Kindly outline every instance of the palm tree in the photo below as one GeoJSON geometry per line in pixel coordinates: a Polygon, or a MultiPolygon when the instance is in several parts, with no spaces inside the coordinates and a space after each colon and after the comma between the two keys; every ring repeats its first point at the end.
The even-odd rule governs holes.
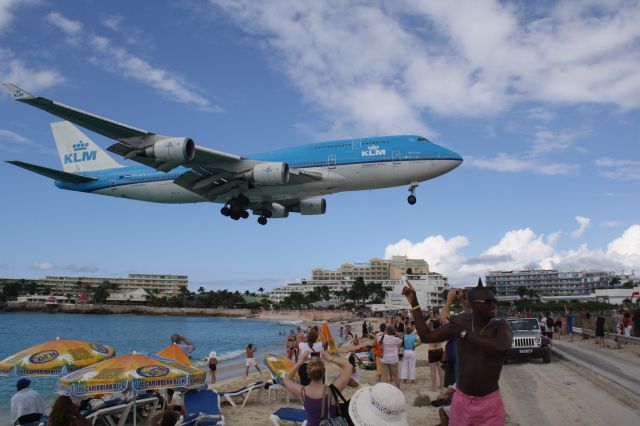
{"type": "Polygon", "coordinates": [[[205,291],[204,286],[203,288],[202,286],[198,288],[197,293],[199,294],[203,294],[205,291]]]}
{"type": "Polygon", "coordinates": [[[613,276],[609,282],[609,287],[619,287],[621,283],[621,281],[620,277],[616,276],[613,276]]]}
{"type": "Polygon", "coordinates": [[[259,287],[258,289],[258,293],[259,291],[262,295],[264,291],[264,288],[263,287],[259,287]]]}
{"type": "Polygon", "coordinates": [[[516,290],[517,293],[520,299],[522,300],[529,292],[528,288],[524,286],[518,286],[516,290]]]}

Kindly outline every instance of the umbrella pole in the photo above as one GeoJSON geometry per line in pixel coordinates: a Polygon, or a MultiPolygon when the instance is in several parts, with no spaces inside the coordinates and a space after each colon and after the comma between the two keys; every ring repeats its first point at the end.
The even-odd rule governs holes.
{"type": "Polygon", "coordinates": [[[133,425],[136,426],[137,422],[137,392],[134,387],[134,391],[133,395],[134,397],[133,406],[133,425]]]}

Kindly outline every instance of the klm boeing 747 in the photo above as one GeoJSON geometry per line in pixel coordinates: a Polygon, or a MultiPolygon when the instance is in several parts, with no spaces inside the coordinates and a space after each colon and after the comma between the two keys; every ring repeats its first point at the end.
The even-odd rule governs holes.
{"type": "Polygon", "coordinates": [[[294,212],[304,215],[324,214],[326,210],[324,195],[345,191],[352,191],[409,185],[408,204],[416,204],[415,190],[421,182],[440,176],[458,167],[464,161],[458,153],[435,144],[420,136],[386,136],[330,141],[276,150],[265,153],[245,156],[232,154],[196,145],[191,138],[164,136],[120,123],[41,97],[34,96],[12,84],[2,84],[15,100],[42,109],[67,121],[52,123],[51,128],[63,167],[62,171],[18,161],[8,161],[12,164],[53,179],[56,186],[63,189],[159,203],[180,203],[211,202],[223,204],[221,214],[235,220],[249,218],[249,210],[257,216],[260,224],[265,226],[268,218],[283,218],[294,212]],[[117,141],[106,150],[142,165],[123,167],[71,123],[75,124],[117,141]]]}

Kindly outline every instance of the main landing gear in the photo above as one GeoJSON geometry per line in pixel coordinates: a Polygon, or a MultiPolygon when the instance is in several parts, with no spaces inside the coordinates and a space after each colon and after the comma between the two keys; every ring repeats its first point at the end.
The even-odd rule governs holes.
{"type": "MultiPolygon", "coordinates": [[[[240,219],[246,219],[249,217],[249,213],[246,208],[249,204],[249,199],[243,195],[240,196],[229,200],[225,206],[221,208],[221,214],[236,221],[240,219]]],[[[261,211],[261,215],[258,219],[258,223],[262,225],[267,225],[267,218],[273,217],[271,210],[265,208],[261,211]]]]}
{"type": "Polygon", "coordinates": [[[415,190],[418,186],[418,183],[412,183],[410,187],[409,188],[410,195],[408,196],[407,200],[410,205],[414,205],[417,201],[417,199],[415,195],[415,190]]]}
{"type": "Polygon", "coordinates": [[[245,219],[249,218],[249,214],[245,207],[249,204],[249,199],[243,195],[238,196],[240,197],[230,199],[226,205],[221,209],[221,214],[234,220],[245,219]]]}

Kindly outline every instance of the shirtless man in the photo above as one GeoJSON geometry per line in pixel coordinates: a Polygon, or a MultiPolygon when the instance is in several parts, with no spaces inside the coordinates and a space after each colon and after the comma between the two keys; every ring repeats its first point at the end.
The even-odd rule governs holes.
{"type": "Polygon", "coordinates": [[[255,367],[259,374],[261,372],[255,360],[254,355],[257,350],[256,346],[251,343],[250,342],[246,348],[246,369],[245,376],[248,376],[249,370],[251,366],[255,367]]]}
{"type": "Polygon", "coordinates": [[[505,412],[498,383],[504,361],[512,343],[512,329],[505,320],[495,320],[497,302],[493,293],[482,285],[479,279],[478,286],[469,291],[467,296],[472,312],[450,317],[448,325],[432,330],[428,327],[420,309],[414,289],[408,281],[403,293],[411,306],[419,339],[424,343],[441,342],[455,337],[457,348],[458,369],[456,381],[457,390],[454,395],[451,407],[450,425],[505,425],[505,412]]]}
{"type": "Polygon", "coordinates": [[[192,344],[186,337],[181,335],[177,333],[174,333],[171,337],[171,342],[174,344],[178,344],[181,348],[187,355],[194,351],[196,346],[192,344]]]}

